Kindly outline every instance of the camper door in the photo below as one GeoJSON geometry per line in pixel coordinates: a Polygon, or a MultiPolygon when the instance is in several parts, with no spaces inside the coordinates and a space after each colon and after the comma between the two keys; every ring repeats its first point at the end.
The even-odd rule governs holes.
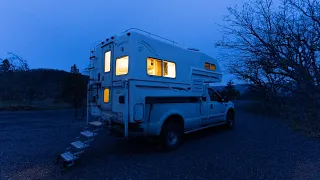
{"type": "Polygon", "coordinates": [[[112,104],[111,99],[112,101],[111,95],[112,89],[112,85],[114,70],[114,58],[113,43],[109,43],[102,47],[102,51],[103,63],[102,61],[103,72],[101,76],[101,86],[103,98],[103,102],[101,105],[102,110],[111,110],[111,106],[112,104]]]}

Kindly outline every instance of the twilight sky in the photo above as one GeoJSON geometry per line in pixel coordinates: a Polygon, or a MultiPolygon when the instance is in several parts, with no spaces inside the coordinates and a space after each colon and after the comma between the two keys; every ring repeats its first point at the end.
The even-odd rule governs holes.
{"type": "MultiPolygon", "coordinates": [[[[0,0],[0,58],[5,58],[8,52],[12,52],[17,54],[27,60],[31,68],[46,68],[61,69],[69,71],[72,64],[77,64],[81,72],[89,64],[89,51],[93,42],[104,39],[132,27],[140,28],[158,35],[174,40],[187,47],[194,47],[214,57],[218,55],[218,51],[214,47],[213,43],[222,37],[215,23],[223,24],[223,17],[227,12],[226,7],[241,4],[243,0],[225,0],[221,1],[215,0],[134,0],[95,0],[91,1],[77,0],[0,0]]],[[[225,80],[231,77],[227,76],[225,80]]]]}

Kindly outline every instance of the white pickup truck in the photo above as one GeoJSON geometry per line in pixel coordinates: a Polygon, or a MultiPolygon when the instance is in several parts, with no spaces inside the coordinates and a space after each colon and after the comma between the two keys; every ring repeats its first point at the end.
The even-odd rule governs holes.
{"type": "Polygon", "coordinates": [[[137,29],[130,29],[118,36],[113,36],[101,42],[91,51],[90,64],[90,81],[88,85],[87,102],[87,127],[71,145],[66,152],[60,155],[69,166],[73,165],[75,160],[80,156],[98,134],[98,130],[108,127],[109,131],[116,136],[129,137],[134,136],[157,137],[165,150],[173,150],[179,147],[183,141],[183,135],[189,133],[206,128],[223,124],[230,128],[234,125],[235,112],[233,103],[224,100],[208,85],[221,82],[222,75],[218,62],[213,58],[195,49],[188,49],[180,47],[174,42],[156,35],[137,29]],[[93,121],[89,116],[95,117],[93,121]]]}
{"type": "MultiPolygon", "coordinates": [[[[189,133],[206,128],[219,125],[224,125],[228,128],[232,128],[234,125],[234,118],[235,114],[233,102],[228,102],[221,98],[217,92],[211,87],[205,85],[203,96],[171,97],[166,98],[160,97],[151,97],[146,99],[146,113],[143,118],[146,120],[140,123],[135,123],[129,126],[129,132],[139,133],[136,135],[151,136],[158,137],[158,139],[165,150],[173,150],[179,147],[183,141],[183,135],[189,133]]],[[[120,125],[121,130],[123,129],[120,125]]]]}

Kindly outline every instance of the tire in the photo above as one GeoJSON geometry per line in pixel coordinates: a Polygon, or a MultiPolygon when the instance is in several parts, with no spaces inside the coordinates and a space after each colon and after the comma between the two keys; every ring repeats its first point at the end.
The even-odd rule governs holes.
{"type": "Polygon", "coordinates": [[[234,121],[235,117],[234,116],[234,112],[233,111],[229,111],[227,114],[226,119],[226,128],[229,129],[233,129],[234,127],[234,121]]]}
{"type": "Polygon", "coordinates": [[[160,137],[161,145],[163,150],[166,151],[173,151],[177,149],[181,146],[183,142],[184,128],[182,124],[175,122],[169,121],[163,125],[162,131],[160,137]]]}

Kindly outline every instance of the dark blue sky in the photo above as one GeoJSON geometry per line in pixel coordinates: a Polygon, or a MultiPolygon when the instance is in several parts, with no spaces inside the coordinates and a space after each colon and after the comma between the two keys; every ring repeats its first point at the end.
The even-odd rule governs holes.
{"type": "Polygon", "coordinates": [[[0,57],[5,58],[8,52],[13,52],[27,60],[31,68],[48,68],[61,69],[69,71],[72,64],[77,64],[81,72],[89,64],[89,51],[92,43],[98,40],[102,40],[114,34],[119,33],[131,27],[140,28],[176,41],[187,47],[195,47],[208,54],[214,57],[218,56],[218,51],[214,47],[213,43],[221,38],[221,33],[218,31],[219,27],[214,23],[223,23],[223,17],[227,12],[226,7],[240,4],[243,0],[225,0],[221,1],[209,0],[158,0],[154,1],[146,0],[137,0],[133,1],[125,0],[97,0],[93,1],[71,0],[64,1],[60,0],[30,0],[26,1],[22,0],[0,0],[0,57]]]}

